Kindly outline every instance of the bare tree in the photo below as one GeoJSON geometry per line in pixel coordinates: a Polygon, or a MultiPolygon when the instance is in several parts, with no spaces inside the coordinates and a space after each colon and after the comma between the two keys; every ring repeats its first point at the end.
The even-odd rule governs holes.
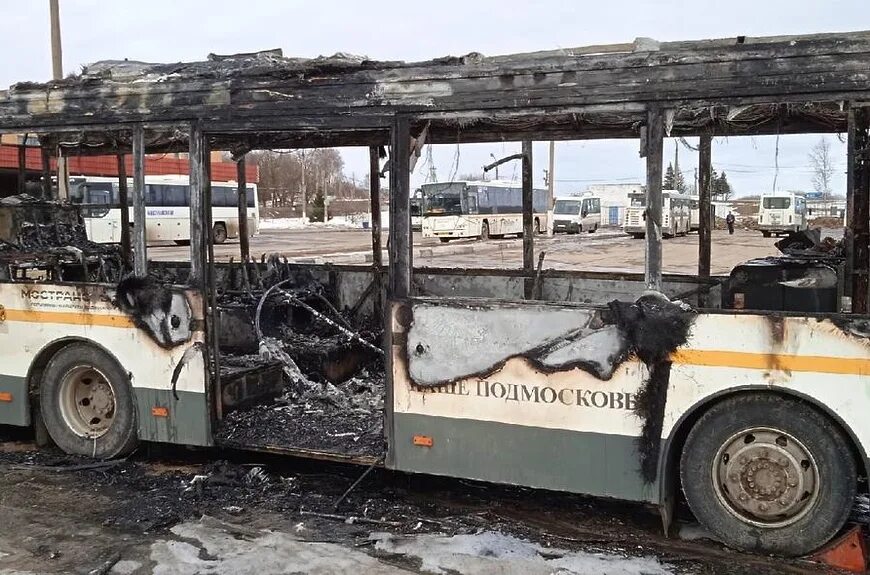
{"type": "Polygon", "coordinates": [[[830,144],[827,138],[823,136],[813,147],[809,154],[809,159],[814,173],[812,180],[815,191],[822,195],[825,208],[826,216],[828,211],[828,202],[831,191],[831,183],[834,174],[834,170],[830,154],[830,144]]]}

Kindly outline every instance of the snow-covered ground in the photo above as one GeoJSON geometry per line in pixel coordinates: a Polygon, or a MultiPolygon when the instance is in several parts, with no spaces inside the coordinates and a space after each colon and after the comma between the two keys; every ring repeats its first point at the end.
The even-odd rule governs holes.
{"type": "MultiPolygon", "coordinates": [[[[327,222],[306,222],[301,218],[260,218],[260,230],[281,229],[295,229],[310,228],[315,229],[319,227],[332,228],[341,228],[362,229],[366,221],[370,226],[370,217],[367,213],[344,216],[337,216],[333,217],[327,222]]],[[[389,225],[389,216],[388,212],[382,212],[381,217],[382,229],[388,229],[389,225]]]]}
{"type": "MultiPolygon", "coordinates": [[[[372,575],[396,575],[416,572],[428,574],[573,575],[672,575],[672,569],[653,557],[634,557],[611,553],[572,551],[544,546],[498,532],[486,531],[475,534],[448,536],[430,534],[416,535],[370,534],[374,550],[371,555],[349,545],[319,541],[307,541],[304,522],[296,525],[293,533],[259,530],[228,524],[206,517],[199,521],[182,523],[171,529],[173,537],[155,541],[150,548],[150,572],[157,574],[207,574],[227,573],[256,575],[286,573],[302,573],[326,575],[352,573],[372,575]],[[409,565],[420,564],[419,570],[394,565],[400,556],[410,560],[409,565]],[[381,561],[378,556],[394,560],[381,561]]],[[[130,560],[117,563],[110,574],[137,573],[146,565],[130,560]]]]}

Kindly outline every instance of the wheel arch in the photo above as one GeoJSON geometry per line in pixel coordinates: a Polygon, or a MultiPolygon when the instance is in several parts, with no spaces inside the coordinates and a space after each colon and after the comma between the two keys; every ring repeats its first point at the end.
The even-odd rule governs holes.
{"type": "Polygon", "coordinates": [[[104,346],[90,339],[72,336],[57,339],[45,345],[36,355],[28,370],[26,378],[28,393],[28,399],[32,402],[35,397],[38,397],[39,391],[39,385],[43,374],[48,364],[55,355],[64,348],[71,344],[82,343],[92,346],[100,350],[109,357],[119,366],[123,369],[123,365],[114,354],[104,346]]]}
{"type": "Polygon", "coordinates": [[[830,419],[849,440],[849,448],[855,460],[859,475],[867,476],[870,465],[867,454],[851,428],[838,414],[814,398],[803,393],[787,388],[774,388],[764,385],[749,385],[720,391],[703,398],[697,402],[681,416],[673,427],[662,448],[662,455],[659,462],[660,494],[660,501],[675,501],[680,486],[679,462],[681,453],[689,432],[701,416],[717,403],[736,396],[764,393],[783,396],[803,401],[830,419]]]}

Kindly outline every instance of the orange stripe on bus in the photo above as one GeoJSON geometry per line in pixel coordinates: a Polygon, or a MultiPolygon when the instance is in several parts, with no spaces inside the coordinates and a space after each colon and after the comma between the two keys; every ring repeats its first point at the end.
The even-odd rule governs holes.
{"type": "Polygon", "coordinates": [[[112,315],[77,312],[63,312],[7,309],[5,309],[6,321],[79,325],[103,326],[125,328],[135,327],[132,319],[125,315],[112,315]]]}
{"type": "Polygon", "coordinates": [[[870,374],[870,359],[860,358],[846,358],[822,356],[750,353],[742,352],[707,350],[681,349],[674,352],[671,356],[673,363],[704,366],[778,370],[785,371],[826,373],[835,374],[858,375],[870,374]]]}

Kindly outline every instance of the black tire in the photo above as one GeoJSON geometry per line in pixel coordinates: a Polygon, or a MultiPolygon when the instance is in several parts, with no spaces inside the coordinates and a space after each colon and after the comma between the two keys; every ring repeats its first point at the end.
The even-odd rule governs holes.
{"type": "MultiPolygon", "coordinates": [[[[114,359],[105,352],[93,346],[83,343],[73,343],[61,349],[49,362],[43,375],[40,388],[40,403],[42,416],[49,434],[58,447],[67,453],[105,459],[122,456],[131,452],[137,446],[137,421],[134,397],[127,375],[114,359]],[[81,428],[75,429],[76,422],[82,415],[81,411],[64,414],[64,400],[62,396],[70,387],[69,379],[77,370],[89,374],[88,370],[94,370],[104,377],[110,386],[115,401],[110,413],[105,414],[105,421],[109,421],[108,426],[101,434],[83,432],[81,428]]],[[[76,409],[83,404],[84,399],[76,403],[76,409]]],[[[87,385],[99,385],[98,381],[87,385]]],[[[88,379],[86,374],[81,381],[88,379]]]]}
{"type": "Polygon", "coordinates": [[[725,543],[739,549],[791,556],[805,555],[825,544],[842,528],[851,510],[856,492],[856,465],[849,447],[849,440],[831,420],[804,402],[771,394],[753,394],[732,397],[712,406],[694,425],[686,440],[680,463],[681,481],[688,504],[699,521],[725,543]],[[785,501],[786,513],[766,518],[749,515],[734,498],[757,510],[780,510],[779,503],[785,501]],[[785,455],[786,446],[794,450],[806,450],[809,456],[793,466],[785,455]],[[812,477],[814,488],[797,483],[812,477]],[[725,469],[724,476],[714,470],[714,466],[725,469]],[[768,440],[775,436],[775,445],[768,440]],[[763,485],[758,477],[765,477],[763,485]]]}
{"type": "Polygon", "coordinates": [[[480,240],[485,241],[490,240],[490,234],[488,222],[484,221],[481,226],[480,240]]]}
{"type": "Polygon", "coordinates": [[[542,232],[539,219],[535,217],[534,222],[534,233],[538,235],[542,233],[542,232]]]}
{"type": "Polygon", "coordinates": [[[762,233],[763,237],[768,238],[771,236],[771,232],[767,231],[762,231],[762,233]]]}
{"type": "Polygon", "coordinates": [[[631,235],[633,239],[643,239],[645,236],[645,234],[641,233],[632,233],[631,235]]]}
{"type": "Polygon", "coordinates": [[[226,241],[228,237],[228,233],[225,224],[221,223],[216,223],[213,227],[212,239],[214,244],[222,244],[226,241]]]}
{"type": "Polygon", "coordinates": [[[588,230],[588,233],[594,233],[597,231],[598,227],[598,226],[596,223],[592,228],[588,230]]]}
{"type": "Polygon", "coordinates": [[[451,238],[445,237],[440,237],[439,239],[441,243],[447,243],[449,242],[451,238]]]}

